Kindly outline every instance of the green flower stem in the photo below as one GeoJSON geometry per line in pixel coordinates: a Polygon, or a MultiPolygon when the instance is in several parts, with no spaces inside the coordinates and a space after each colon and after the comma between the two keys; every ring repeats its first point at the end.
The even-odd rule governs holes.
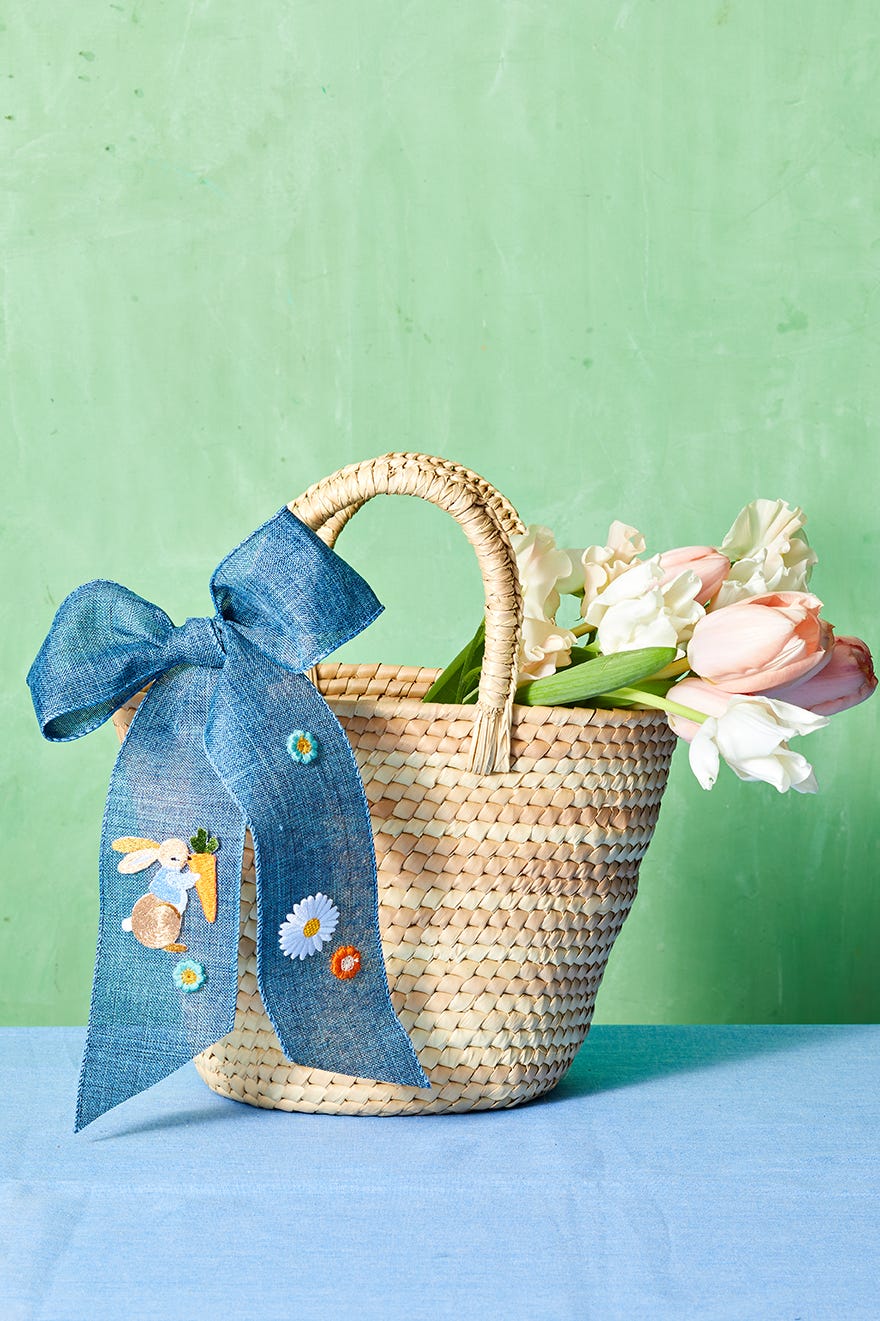
{"type": "Polygon", "coordinates": [[[624,687],[603,694],[603,699],[618,702],[658,709],[701,724],[707,719],[707,715],[664,697],[635,688],[624,687]]]}
{"type": "Polygon", "coordinates": [[[574,627],[571,631],[575,637],[582,637],[592,633],[595,631],[594,626],[588,624],[585,622],[574,627]]]}
{"type": "Polygon", "coordinates": [[[655,679],[664,679],[677,677],[685,672],[691,667],[688,659],[686,656],[670,663],[650,678],[655,679]]]}

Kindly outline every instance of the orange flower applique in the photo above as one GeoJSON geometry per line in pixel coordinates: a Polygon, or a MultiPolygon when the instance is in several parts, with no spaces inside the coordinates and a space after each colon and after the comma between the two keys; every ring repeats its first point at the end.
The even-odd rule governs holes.
{"type": "Polygon", "coordinates": [[[333,953],[330,962],[330,969],[334,976],[341,980],[352,979],[361,969],[361,955],[359,950],[353,946],[342,946],[333,953]]]}

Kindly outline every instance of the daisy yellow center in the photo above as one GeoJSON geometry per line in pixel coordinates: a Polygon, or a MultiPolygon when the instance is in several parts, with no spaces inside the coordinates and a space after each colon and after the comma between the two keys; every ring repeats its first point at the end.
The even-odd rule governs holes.
{"type": "Polygon", "coordinates": [[[303,737],[297,741],[297,749],[300,754],[307,755],[311,750],[311,743],[307,738],[303,737]]]}
{"type": "Polygon", "coordinates": [[[196,972],[190,968],[182,970],[181,977],[181,981],[188,986],[194,984],[197,979],[196,972]]]}
{"type": "Polygon", "coordinates": [[[303,930],[303,934],[307,939],[314,936],[320,931],[320,920],[313,917],[304,924],[303,930]]]}

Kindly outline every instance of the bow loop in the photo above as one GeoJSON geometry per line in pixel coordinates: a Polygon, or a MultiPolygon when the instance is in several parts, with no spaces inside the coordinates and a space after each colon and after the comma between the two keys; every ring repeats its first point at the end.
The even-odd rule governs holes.
{"type": "Polygon", "coordinates": [[[285,509],[257,530],[219,564],[211,579],[211,591],[219,616],[279,666],[295,673],[303,673],[366,628],[384,609],[360,575],[334,553],[312,530],[285,509]],[[270,526],[274,535],[265,535],[270,526]]]}
{"type": "Polygon", "coordinates": [[[51,741],[70,741],[94,730],[114,713],[128,698],[170,667],[166,647],[175,630],[170,617],[158,607],[116,582],[97,580],[82,585],[63,600],[27,677],[41,732],[51,741]]]}
{"type": "Polygon", "coordinates": [[[293,673],[302,673],[367,627],[383,608],[362,578],[323,543],[312,531],[285,508],[250,536],[218,565],[210,586],[218,614],[214,619],[193,617],[177,628],[163,610],[118,583],[98,579],[75,590],[63,601],[27,678],[43,736],[53,741],[68,741],[93,731],[139,690],[179,663],[221,669],[225,660],[224,628],[233,627],[269,659],[293,673]]]}

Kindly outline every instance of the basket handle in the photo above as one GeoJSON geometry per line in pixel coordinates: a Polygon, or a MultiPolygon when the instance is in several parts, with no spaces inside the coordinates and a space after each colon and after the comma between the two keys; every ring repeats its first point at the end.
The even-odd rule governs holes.
{"type": "Polygon", "coordinates": [[[485,648],[468,766],[468,770],[481,775],[510,769],[510,727],[517,676],[517,655],[522,625],[522,601],[515,557],[509,537],[523,527],[511,505],[482,478],[449,461],[418,454],[391,454],[350,466],[315,484],[289,505],[290,510],[332,546],[339,531],[362,505],[379,494],[408,495],[425,499],[454,516],[476,552],[484,585],[485,607],[485,648]]]}
{"type": "MultiPolygon", "coordinates": [[[[428,464],[437,474],[444,473],[454,480],[458,479],[470,486],[483,501],[495,520],[510,537],[524,531],[521,519],[512,504],[485,479],[452,460],[431,456],[395,454],[393,458],[417,457],[424,464],[428,464]]],[[[340,532],[366,501],[366,496],[347,507],[329,515],[324,523],[313,528],[330,547],[334,547],[340,532]]],[[[310,495],[314,487],[305,494],[310,495]]]]}

